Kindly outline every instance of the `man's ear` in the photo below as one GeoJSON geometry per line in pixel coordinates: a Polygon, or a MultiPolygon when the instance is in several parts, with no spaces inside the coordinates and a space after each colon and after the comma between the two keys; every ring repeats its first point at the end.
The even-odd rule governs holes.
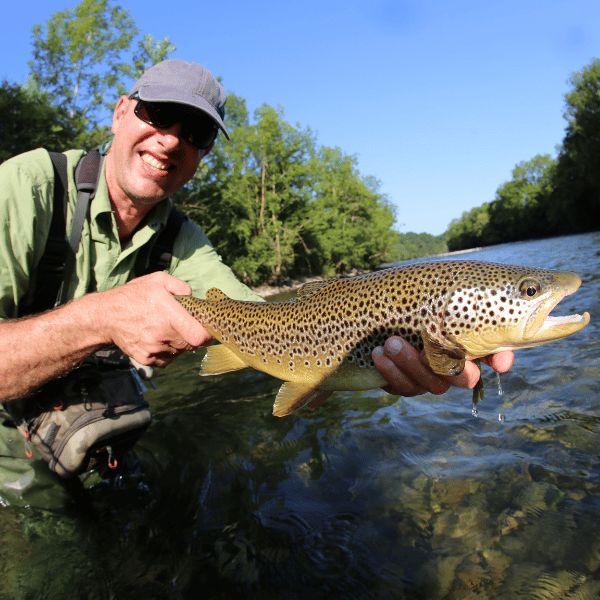
{"type": "Polygon", "coordinates": [[[126,95],[122,95],[119,99],[114,109],[111,130],[112,133],[115,134],[119,126],[120,122],[127,111],[129,106],[130,100],[126,95]]]}

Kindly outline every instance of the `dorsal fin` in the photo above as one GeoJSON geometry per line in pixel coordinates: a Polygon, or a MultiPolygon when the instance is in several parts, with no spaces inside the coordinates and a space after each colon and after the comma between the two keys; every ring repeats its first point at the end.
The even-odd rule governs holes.
{"type": "Polygon", "coordinates": [[[302,285],[298,290],[297,295],[297,299],[303,299],[308,297],[312,295],[319,290],[326,286],[330,285],[334,280],[326,280],[320,281],[309,282],[302,285]]]}
{"type": "Polygon", "coordinates": [[[219,289],[213,287],[208,290],[206,294],[206,300],[218,302],[226,300],[229,300],[229,297],[223,292],[219,289]]]}

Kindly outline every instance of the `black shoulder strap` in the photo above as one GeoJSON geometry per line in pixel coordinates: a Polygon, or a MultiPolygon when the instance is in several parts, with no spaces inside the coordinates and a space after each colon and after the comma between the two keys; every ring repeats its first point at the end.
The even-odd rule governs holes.
{"type": "Polygon", "coordinates": [[[160,233],[151,251],[148,265],[144,272],[147,274],[159,271],[164,271],[169,269],[172,257],[174,244],[176,239],[183,224],[188,218],[186,215],[174,208],[172,208],[165,227],[160,233]]]}
{"type": "Polygon", "coordinates": [[[54,182],[53,211],[49,234],[45,249],[37,268],[36,277],[36,291],[35,296],[31,304],[26,306],[20,306],[19,316],[38,313],[51,308],[58,293],[63,276],[67,252],[67,246],[65,238],[68,191],[67,159],[64,154],[56,152],[49,152],[54,171],[54,182]]]}
{"type": "Polygon", "coordinates": [[[68,199],[68,187],[67,158],[65,154],[57,152],[49,152],[54,171],[54,184],[53,215],[49,235],[64,239],[64,233],[66,229],[67,203],[63,200],[68,199]]]}
{"type": "MultiPolygon", "coordinates": [[[[86,218],[89,204],[95,195],[98,185],[103,157],[97,148],[84,156],[79,162],[76,169],[75,178],[78,195],[66,252],[66,256],[62,279],[54,305],[56,307],[63,303],[66,289],[65,283],[69,281],[75,267],[75,260],[79,246],[84,222],[86,218]]],[[[65,209],[68,202],[68,196],[64,195],[65,209]]]]}

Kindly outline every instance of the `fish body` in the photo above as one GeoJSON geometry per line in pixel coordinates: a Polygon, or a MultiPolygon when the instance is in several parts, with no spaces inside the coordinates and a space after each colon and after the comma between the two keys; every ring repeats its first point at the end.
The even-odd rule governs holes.
{"type": "Polygon", "coordinates": [[[563,297],[576,291],[582,281],[576,273],[563,272],[475,261],[444,261],[397,267],[354,277],[307,284],[300,288],[297,299],[275,303],[245,302],[230,299],[218,289],[212,287],[204,300],[186,296],[175,297],[221,344],[209,348],[202,364],[201,375],[221,373],[251,367],[285,381],[276,399],[273,412],[277,417],[289,414],[304,406],[317,406],[335,390],[365,390],[384,386],[386,382],[375,368],[370,352],[391,336],[400,336],[419,351],[424,349],[432,370],[439,375],[456,375],[463,371],[465,360],[478,358],[502,351],[536,346],[560,339],[580,330],[589,322],[589,314],[552,317],[548,315],[563,297]]]}

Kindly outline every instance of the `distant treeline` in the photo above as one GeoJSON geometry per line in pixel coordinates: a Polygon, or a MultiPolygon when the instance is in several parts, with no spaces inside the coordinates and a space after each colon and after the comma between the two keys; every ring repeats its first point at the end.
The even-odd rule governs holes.
{"type": "Polygon", "coordinates": [[[448,249],[444,234],[436,236],[426,233],[416,233],[412,232],[402,233],[394,232],[394,240],[389,250],[390,262],[396,262],[416,258],[436,255],[446,253],[448,249]]]}
{"type": "Polygon", "coordinates": [[[591,63],[569,77],[573,89],[565,95],[566,107],[564,115],[568,123],[565,135],[556,160],[549,155],[538,155],[530,160],[519,163],[512,172],[512,179],[499,187],[493,200],[464,213],[461,217],[452,221],[446,233],[446,240],[450,251],[519,240],[596,230],[600,229],[600,59],[594,59],[591,63]]]}

